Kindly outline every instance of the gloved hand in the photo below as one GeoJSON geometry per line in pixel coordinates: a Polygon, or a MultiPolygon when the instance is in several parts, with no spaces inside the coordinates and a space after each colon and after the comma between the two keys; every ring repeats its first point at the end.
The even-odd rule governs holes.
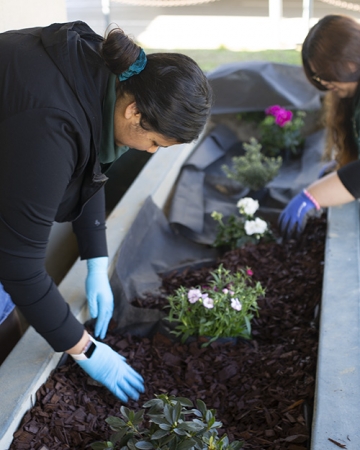
{"type": "Polygon", "coordinates": [[[103,339],[105,337],[109,323],[113,314],[114,304],[113,294],[110,285],[107,272],[108,264],[108,257],[100,257],[87,260],[87,264],[88,272],[86,280],[86,293],[88,301],[89,311],[92,318],[97,318],[94,335],[103,339]]]}
{"type": "Polygon", "coordinates": [[[304,189],[304,190],[293,198],[279,216],[279,226],[280,232],[285,239],[288,239],[292,237],[298,237],[304,229],[307,221],[309,217],[315,215],[316,211],[320,210],[320,206],[312,196],[304,189]]]}
{"type": "Polygon", "coordinates": [[[106,387],[117,397],[124,402],[128,402],[128,397],[137,400],[140,394],[144,392],[144,381],[141,375],[139,374],[125,362],[125,358],[113,350],[106,344],[93,340],[96,345],[94,352],[89,359],[81,360],[76,360],[80,367],[94,379],[106,387]]]}

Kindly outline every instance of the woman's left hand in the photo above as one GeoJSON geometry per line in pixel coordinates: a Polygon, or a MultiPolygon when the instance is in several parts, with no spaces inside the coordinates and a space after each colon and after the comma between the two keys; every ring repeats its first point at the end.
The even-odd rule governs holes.
{"type": "Polygon", "coordinates": [[[114,303],[113,294],[110,285],[107,272],[108,264],[108,257],[99,257],[86,260],[87,262],[88,274],[86,280],[86,293],[88,301],[90,316],[97,319],[94,332],[95,336],[104,339],[113,313],[114,303]]]}

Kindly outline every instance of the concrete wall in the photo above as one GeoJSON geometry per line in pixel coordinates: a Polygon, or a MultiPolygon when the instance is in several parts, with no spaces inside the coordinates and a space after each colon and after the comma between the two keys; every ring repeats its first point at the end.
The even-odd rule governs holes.
{"type": "Polygon", "coordinates": [[[57,22],[65,22],[67,19],[66,0],[0,0],[0,32],[7,31],[7,30],[24,28],[36,26],[42,26],[57,22]]]}

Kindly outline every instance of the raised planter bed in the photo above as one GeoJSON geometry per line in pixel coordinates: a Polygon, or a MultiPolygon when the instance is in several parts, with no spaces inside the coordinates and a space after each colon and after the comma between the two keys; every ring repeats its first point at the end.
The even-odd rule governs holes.
{"type": "MultiPolygon", "coordinates": [[[[208,407],[217,410],[216,417],[224,423],[221,432],[226,432],[230,440],[243,440],[245,449],[294,450],[306,450],[310,444],[311,421],[314,394],[318,335],[318,315],[321,296],[326,223],[324,218],[314,221],[299,243],[292,242],[285,245],[274,243],[252,246],[226,253],[219,261],[232,271],[249,266],[253,269],[255,279],[266,288],[266,297],[259,301],[260,317],[253,320],[253,339],[232,344],[213,343],[207,348],[201,348],[202,340],[183,345],[168,334],[154,330],[148,337],[125,335],[111,331],[105,342],[120,351],[145,379],[146,391],[138,402],[130,401],[128,407],[139,410],[144,402],[161,393],[203,400],[208,407]]],[[[66,364],[55,370],[36,395],[36,404],[25,416],[9,450],[18,450],[31,448],[54,449],[77,448],[86,450],[93,441],[108,439],[111,432],[103,420],[109,415],[118,415],[121,404],[102,387],[97,387],[70,358],[66,364]]],[[[162,308],[166,303],[166,296],[181,285],[191,287],[208,283],[210,266],[167,275],[163,280],[162,295],[149,295],[134,301],[135,306],[142,308],[162,308]]]]}
{"type": "MultiPolygon", "coordinates": [[[[359,205],[357,201],[342,207],[329,209],[328,213],[323,287],[314,411],[312,425],[313,430],[310,444],[311,450],[344,448],[357,450],[360,446],[360,439],[358,430],[359,410],[357,403],[359,396],[359,351],[358,339],[359,323],[357,314],[360,294],[359,277],[359,205]]],[[[2,390],[0,397],[0,448],[8,449],[24,415],[35,404],[37,391],[46,380],[61,358],[61,354],[54,354],[50,347],[30,328],[0,368],[0,383],[2,390]]],[[[169,151],[165,149],[154,155],[109,217],[108,222],[108,240],[112,265],[110,271],[116,283],[116,273],[122,268],[118,257],[126,247],[126,243],[142,208],[150,199],[162,211],[169,211],[169,200],[182,165],[198,146],[188,144],[169,151]]],[[[60,284],[60,290],[70,303],[73,310],[80,320],[86,321],[88,317],[85,301],[83,282],[85,275],[85,265],[77,261],[60,284]]],[[[129,362],[141,363],[131,348],[141,345],[133,337],[129,343],[125,335],[118,347],[123,352],[128,352],[129,362]]],[[[45,403],[56,405],[57,392],[50,393],[55,387],[49,386],[45,403]]],[[[71,422],[81,427],[81,421],[75,420],[83,415],[75,409],[72,416],[65,418],[71,428],[71,422]]],[[[117,407],[115,399],[101,388],[89,387],[103,393],[105,399],[117,407]]],[[[304,447],[304,441],[289,445],[304,447]]],[[[100,417],[105,418],[111,411],[105,410],[100,417]]],[[[129,307],[126,314],[129,318],[133,310],[129,307]]],[[[149,214],[149,224],[156,217],[149,214]]],[[[66,371],[68,366],[63,366],[59,372],[66,371]]],[[[302,410],[304,421],[309,423],[302,410]]],[[[77,395],[70,392],[70,398],[77,395]]],[[[224,420],[220,413],[218,419],[224,420]]],[[[69,448],[68,443],[62,448],[69,448]]],[[[50,423],[50,428],[56,423],[50,423]]]]}

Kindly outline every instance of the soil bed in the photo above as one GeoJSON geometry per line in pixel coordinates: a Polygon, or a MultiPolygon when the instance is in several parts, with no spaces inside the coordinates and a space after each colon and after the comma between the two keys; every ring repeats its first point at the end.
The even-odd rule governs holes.
{"type": "MultiPolygon", "coordinates": [[[[219,434],[226,433],[231,440],[244,440],[244,449],[291,450],[307,450],[310,444],[311,417],[314,396],[318,338],[318,320],[322,289],[326,220],[324,216],[310,222],[300,240],[296,242],[262,244],[226,253],[220,260],[226,268],[233,270],[249,266],[254,273],[253,277],[266,288],[266,297],[259,301],[260,317],[253,320],[253,339],[248,342],[239,341],[236,345],[214,343],[204,349],[199,342],[184,344],[173,341],[164,335],[157,333],[151,338],[117,334],[111,330],[104,341],[125,356],[131,366],[141,373],[145,380],[146,391],[138,402],[130,401],[127,406],[133,409],[140,409],[143,403],[157,394],[164,393],[203,400],[209,409],[216,409],[216,418],[224,424],[219,434]]],[[[107,416],[119,414],[120,402],[104,388],[97,385],[70,358],[55,370],[38,392],[36,404],[24,417],[9,450],[32,449],[40,450],[73,449],[88,449],[93,441],[107,439],[112,432],[104,421],[107,416]]],[[[192,287],[205,284],[211,267],[170,275],[163,279],[163,295],[135,300],[136,306],[158,308],[163,306],[166,295],[181,285],[192,287]]]]}

